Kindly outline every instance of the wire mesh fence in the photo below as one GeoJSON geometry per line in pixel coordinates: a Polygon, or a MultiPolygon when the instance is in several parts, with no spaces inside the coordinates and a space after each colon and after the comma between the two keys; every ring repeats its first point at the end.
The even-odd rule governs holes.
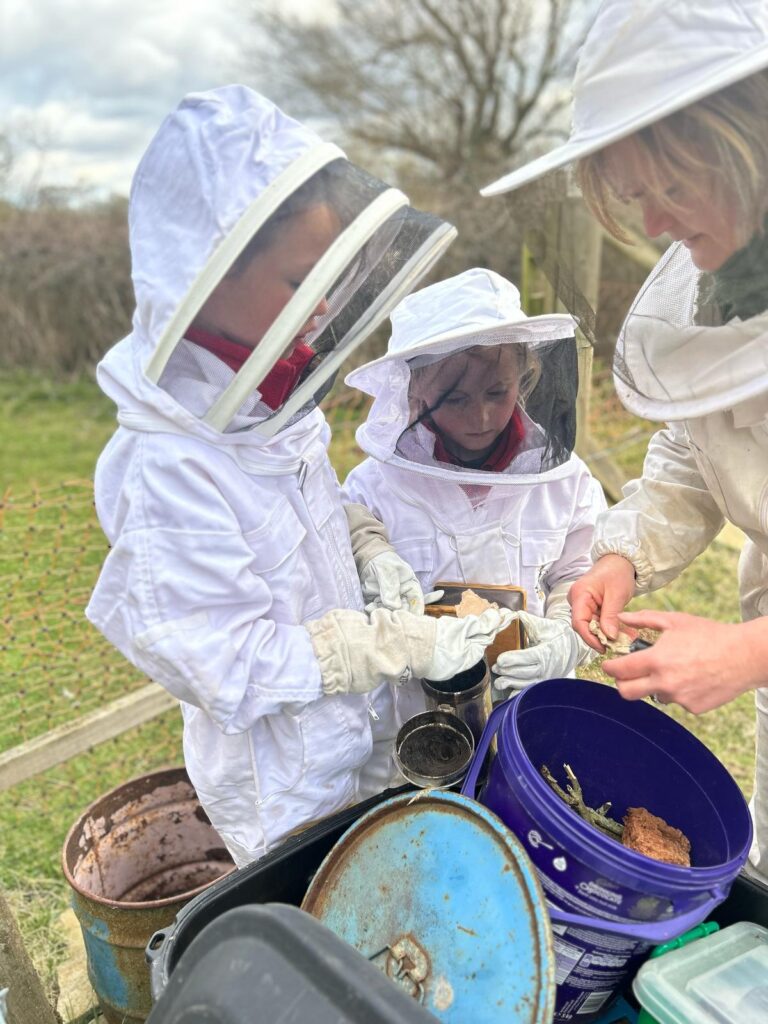
{"type": "Polygon", "coordinates": [[[7,490],[0,501],[0,593],[3,605],[0,633],[0,753],[37,737],[147,683],[147,679],[110,646],[85,619],[84,610],[108,547],[95,515],[91,481],[74,481],[20,495],[7,490]]]}

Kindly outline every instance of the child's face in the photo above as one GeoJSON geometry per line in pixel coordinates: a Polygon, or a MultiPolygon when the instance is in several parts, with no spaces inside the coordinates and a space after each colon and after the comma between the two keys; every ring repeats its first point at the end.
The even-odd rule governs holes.
{"type": "MultiPolygon", "coordinates": [[[[256,253],[242,273],[223,279],[203,306],[195,322],[199,327],[254,349],[304,279],[339,233],[341,224],[332,208],[324,204],[316,204],[286,219],[273,241],[256,253]]],[[[315,320],[327,311],[327,303],[324,298],[282,355],[286,356],[314,330],[315,320]]]]}
{"type": "Polygon", "coordinates": [[[512,345],[460,354],[446,359],[441,363],[424,396],[428,408],[432,409],[431,420],[440,433],[444,444],[458,458],[468,461],[479,459],[490,452],[513,414],[519,396],[519,359],[512,345]]]}

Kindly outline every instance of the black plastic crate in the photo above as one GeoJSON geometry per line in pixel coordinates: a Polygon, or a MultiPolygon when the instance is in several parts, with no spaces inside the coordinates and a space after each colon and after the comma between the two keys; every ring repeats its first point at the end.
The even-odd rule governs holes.
{"type": "MultiPolygon", "coordinates": [[[[221,916],[236,909],[253,905],[279,903],[299,908],[311,880],[322,861],[349,827],[366,812],[395,795],[414,789],[407,785],[383,793],[332,816],[292,838],[280,847],[257,862],[235,872],[214,884],[184,907],[171,927],[155,934],[147,947],[153,999],[159,999],[186,950],[204,929],[221,916]]],[[[741,920],[751,921],[768,927],[768,886],[742,873],[736,879],[728,897],[710,917],[723,927],[741,920]]],[[[634,1004],[633,996],[628,991],[627,998],[634,1004]]],[[[427,1013],[427,1019],[436,1019],[427,1013]]]]}

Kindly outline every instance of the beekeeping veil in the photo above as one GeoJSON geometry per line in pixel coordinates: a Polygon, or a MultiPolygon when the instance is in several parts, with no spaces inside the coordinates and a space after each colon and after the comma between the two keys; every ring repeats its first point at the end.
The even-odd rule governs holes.
{"type": "Polygon", "coordinates": [[[188,96],[164,122],[140,163],[131,191],[130,228],[137,307],[133,332],[144,339],[144,377],[215,433],[251,430],[267,439],[311,410],[329,388],[337,368],[415,284],[454,237],[456,230],[437,218],[412,209],[404,195],[351,164],[336,146],[324,143],[309,129],[288,117],[266,99],[246,87],[230,86],[188,96]],[[229,295],[241,281],[242,316],[223,319],[244,325],[240,330],[223,329],[205,319],[208,301],[224,281],[229,295]],[[322,209],[333,228],[304,245],[301,238],[302,212],[322,209]],[[285,273],[275,253],[291,230],[291,273],[285,273]],[[248,276],[254,265],[267,267],[266,276],[248,276]]]}
{"type": "Polygon", "coordinates": [[[575,398],[578,384],[573,319],[565,314],[528,317],[522,312],[518,289],[498,274],[486,269],[473,269],[415,292],[402,301],[392,314],[392,332],[386,355],[351,372],[345,382],[375,397],[366,422],[357,430],[357,441],[366,453],[395,467],[458,483],[490,486],[541,479],[544,474],[558,474],[571,456],[575,433],[575,398]],[[455,461],[444,450],[445,433],[439,425],[441,411],[449,407],[460,426],[479,436],[477,443],[505,456],[455,461]],[[483,402],[509,413],[508,424],[497,418],[484,446],[480,412],[483,402]],[[494,432],[504,428],[497,441],[494,432]]]}
{"type": "MultiPolygon", "coordinates": [[[[768,67],[768,5],[761,0],[730,0],[721,4],[687,0],[604,0],[582,46],[574,80],[572,129],[568,141],[484,188],[486,197],[517,190],[514,205],[525,227],[525,210],[536,209],[541,224],[541,207],[562,197],[567,174],[574,163],[768,67]]],[[[697,270],[686,247],[675,243],[653,270],[630,310],[617,345],[614,369],[616,388],[624,404],[637,415],[660,420],[681,419],[727,408],[767,391],[768,379],[765,350],[768,340],[766,318],[754,304],[741,308],[723,297],[723,274],[731,279],[749,271],[743,260],[720,269],[711,277],[697,270]]],[[[558,251],[556,233],[543,231],[539,224],[534,232],[534,256],[554,286],[562,303],[578,317],[587,336],[594,317],[577,283],[574,252],[558,251]]],[[[765,248],[757,259],[765,265],[765,248]]]]}

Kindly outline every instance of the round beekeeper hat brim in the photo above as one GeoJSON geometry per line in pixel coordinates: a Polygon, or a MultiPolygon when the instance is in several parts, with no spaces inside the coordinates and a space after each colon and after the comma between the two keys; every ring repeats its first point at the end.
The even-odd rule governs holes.
{"type": "Polygon", "coordinates": [[[369,373],[381,367],[427,355],[446,356],[471,344],[500,344],[512,338],[532,344],[540,344],[574,336],[577,323],[569,314],[545,314],[528,317],[521,308],[519,291],[514,284],[492,271],[481,268],[472,268],[454,277],[442,280],[411,294],[392,313],[392,333],[386,354],[352,371],[346,378],[346,384],[366,390],[361,384],[369,373]]]}
{"type": "Polygon", "coordinates": [[[768,66],[768,5],[752,0],[733,0],[725,4],[704,5],[686,0],[608,0],[602,6],[583,45],[573,84],[573,128],[567,142],[480,189],[485,198],[511,191],[596,152],[768,66]]]}

